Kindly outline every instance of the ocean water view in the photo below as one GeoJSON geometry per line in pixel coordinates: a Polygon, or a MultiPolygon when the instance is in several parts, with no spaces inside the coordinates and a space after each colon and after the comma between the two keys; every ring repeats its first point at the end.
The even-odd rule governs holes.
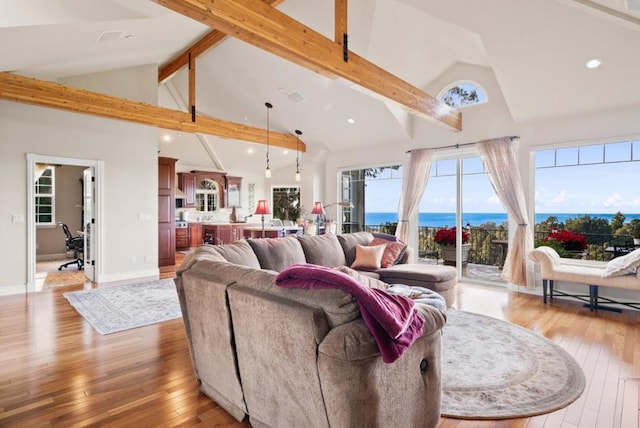
{"type": "MultiPolygon", "coordinates": [[[[419,226],[438,227],[451,226],[455,226],[455,213],[419,213],[419,226]]],[[[489,222],[493,222],[499,225],[507,221],[507,213],[465,213],[463,219],[463,224],[469,223],[472,226],[477,226],[489,222]]],[[[606,219],[610,222],[615,214],[592,214],[570,213],[536,213],[535,222],[539,223],[546,220],[551,216],[557,217],[558,221],[563,223],[569,218],[576,218],[580,216],[588,215],[594,218],[602,218],[606,219]]],[[[366,225],[377,225],[397,221],[397,213],[379,212],[373,212],[365,214],[365,221],[366,225]]],[[[624,213],[625,217],[625,223],[637,218],[640,219],[640,213],[630,214],[624,213]]]]}

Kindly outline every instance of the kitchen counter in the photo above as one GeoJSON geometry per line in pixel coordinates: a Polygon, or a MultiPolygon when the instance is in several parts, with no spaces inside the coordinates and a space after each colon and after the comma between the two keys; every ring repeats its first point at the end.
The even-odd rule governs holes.
{"type": "MultiPolygon", "coordinates": [[[[283,237],[292,234],[296,234],[302,231],[302,227],[298,226],[264,226],[265,237],[283,237]]],[[[253,226],[243,226],[244,234],[244,238],[258,238],[262,237],[262,233],[263,229],[261,225],[257,225],[253,226]]]]}

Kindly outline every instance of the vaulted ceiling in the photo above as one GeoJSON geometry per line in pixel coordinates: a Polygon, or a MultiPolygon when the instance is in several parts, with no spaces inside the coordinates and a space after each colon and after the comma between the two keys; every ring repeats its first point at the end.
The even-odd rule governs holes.
{"type": "MultiPolygon", "coordinates": [[[[640,11],[630,10],[626,0],[498,0],[449,2],[437,0],[349,0],[349,49],[423,90],[458,62],[472,64],[493,70],[514,122],[523,123],[640,104],[640,87],[635,80],[640,66],[640,11]],[[588,58],[602,58],[603,66],[595,71],[583,67],[588,58]]],[[[272,102],[271,129],[290,133],[299,128],[310,152],[333,151],[404,142],[412,138],[411,120],[393,104],[372,96],[342,79],[332,80],[235,39],[229,38],[197,59],[196,106],[200,114],[261,127],[266,127],[265,101],[272,102]]],[[[161,66],[210,31],[209,27],[145,0],[5,0],[0,15],[0,70],[51,80],[62,77],[152,63],[161,66]]],[[[185,166],[239,170],[264,162],[264,147],[254,144],[172,132],[172,142],[158,142],[162,154],[179,158],[185,166]]],[[[332,39],[334,26],[334,0],[284,0],[277,9],[332,39]]],[[[159,87],[159,104],[171,108],[185,108],[188,98],[187,73],[184,69],[159,87]]],[[[283,154],[280,148],[271,154],[273,168],[295,162],[295,153],[283,154]]]]}

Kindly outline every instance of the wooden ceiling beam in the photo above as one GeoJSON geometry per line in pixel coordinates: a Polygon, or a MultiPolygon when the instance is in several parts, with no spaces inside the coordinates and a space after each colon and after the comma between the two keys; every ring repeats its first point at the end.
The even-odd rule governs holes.
{"type": "MultiPolygon", "coordinates": [[[[179,54],[173,59],[159,69],[158,78],[160,84],[172,76],[182,68],[188,65],[189,61],[189,56],[190,52],[194,62],[195,58],[203,54],[223,41],[228,36],[224,32],[214,29],[190,46],[184,51],[179,54]]],[[[262,0],[274,8],[285,0],[262,0]]]]}
{"type": "Polygon", "coordinates": [[[343,62],[343,47],[260,0],[152,0],[155,2],[175,11],[283,58],[324,75],[341,77],[395,102],[407,108],[413,113],[458,132],[462,127],[461,113],[383,69],[350,51],[348,62],[343,62]]]}
{"type": "Polygon", "coordinates": [[[335,42],[342,46],[344,41],[344,36],[348,34],[348,0],[335,0],[335,7],[334,11],[335,17],[334,31],[335,35],[334,38],[335,42]]]}
{"type": "MultiPolygon", "coordinates": [[[[91,115],[130,122],[183,132],[207,134],[227,139],[238,140],[267,145],[267,130],[200,115],[193,121],[190,113],[179,111],[113,96],[75,88],[55,83],[17,75],[5,72],[0,72],[0,99],[91,115]]],[[[295,150],[297,141],[296,136],[284,133],[269,131],[269,145],[295,150]]],[[[301,152],[306,152],[306,145],[301,142],[298,147],[301,152]]]]}

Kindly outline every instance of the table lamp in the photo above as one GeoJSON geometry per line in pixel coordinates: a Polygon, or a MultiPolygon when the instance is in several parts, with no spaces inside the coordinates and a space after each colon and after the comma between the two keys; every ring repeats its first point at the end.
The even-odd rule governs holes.
{"type": "Polygon", "coordinates": [[[324,207],[323,206],[322,202],[318,201],[316,201],[311,212],[311,214],[316,214],[316,224],[317,222],[319,227],[319,219],[320,215],[325,215],[324,207]]]}
{"type": "Polygon", "coordinates": [[[261,215],[262,227],[262,238],[266,237],[265,236],[264,223],[264,215],[267,214],[265,215],[271,214],[268,204],[266,200],[258,200],[258,201],[255,212],[256,215],[261,215]]]}

